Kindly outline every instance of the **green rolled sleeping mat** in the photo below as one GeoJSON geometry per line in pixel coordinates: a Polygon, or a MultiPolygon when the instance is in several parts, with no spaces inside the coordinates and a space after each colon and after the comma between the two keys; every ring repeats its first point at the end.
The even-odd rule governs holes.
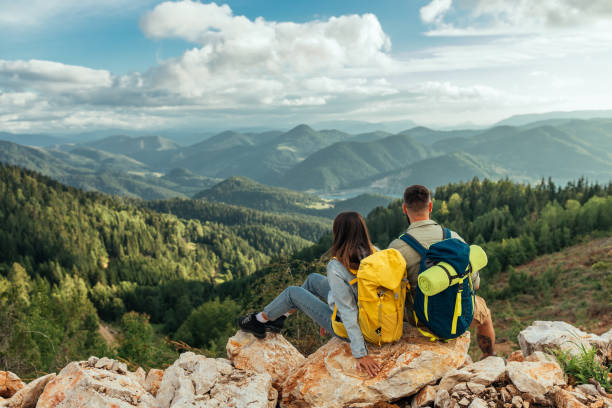
{"type": "MultiPolygon", "coordinates": [[[[418,284],[421,291],[428,296],[433,296],[441,292],[450,286],[451,280],[458,276],[454,268],[449,264],[445,262],[441,262],[423,271],[418,277],[418,284]]],[[[486,254],[480,246],[476,245],[470,245],[470,257],[471,273],[478,271],[485,267],[488,261],[486,254]]]]}

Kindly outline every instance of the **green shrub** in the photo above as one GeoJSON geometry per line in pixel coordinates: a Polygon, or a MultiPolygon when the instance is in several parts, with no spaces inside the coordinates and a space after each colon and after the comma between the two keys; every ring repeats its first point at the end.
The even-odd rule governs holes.
{"type": "Polygon", "coordinates": [[[594,348],[587,348],[581,344],[581,352],[577,355],[573,355],[567,352],[560,350],[556,351],[555,354],[565,374],[573,378],[578,384],[588,384],[592,378],[599,383],[608,393],[612,391],[612,382],[609,375],[612,371],[612,366],[607,367],[598,360],[597,355],[597,350],[594,348]]]}

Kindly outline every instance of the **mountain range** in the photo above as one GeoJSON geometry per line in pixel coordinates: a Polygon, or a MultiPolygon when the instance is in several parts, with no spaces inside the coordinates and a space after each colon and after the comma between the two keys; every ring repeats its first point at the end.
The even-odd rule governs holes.
{"type": "MultiPolygon", "coordinates": [[[[407,184],[418,183],[433,187],[453,182],[469,180],[475,177],[497,179],[506,177],[520,182],[532,182],[549,177],[561,183],[583,176],[592,181],[606,182],[612,178],[612,118],[584,119],[570,119],[551,114],[547,116],[533,116],[544,120],[516,126],[502,125],[487,129],[435,130],[423,127],[415,127],[395,134],[380,130],[351,134],[336,130],[316,130],[304,124],[287,131],[243,132],[225,131],[186,147],[161,136],[132,137],[119,135],[81,143],[56,144],[46,147],[24,147],[13,142],[19,139],[0,134],[0,139],[13,140],[0,143],[0,160],[37,171],[71,185],[86,189],[149,199],[160,199],[172,197],[192,197],[210,188],[225,179],[240,176],[261,184],[326,196],[353,197],[362,193],[375,193],[399,196],[407,184]]],[[[244,188],[250,188],[249,183],[241,183],[244,188]]],[[[42,135],[30,135],[32,139],[42,135]]]]}

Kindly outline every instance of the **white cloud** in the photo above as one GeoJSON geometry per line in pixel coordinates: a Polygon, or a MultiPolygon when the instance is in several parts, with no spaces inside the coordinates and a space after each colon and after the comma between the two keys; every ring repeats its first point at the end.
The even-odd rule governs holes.
{"type": "Polygon", "coordinates": [[[432,0],[430,3],[420,9],[420,15],[423,22],[428,23],[440,22],[446,12],[451,8],[452,4],[452,0],[432,0]]]}
{"type": "Polygon", "coordinates": [[[463,36],[486,35],[505,35],[546,32],[552,30],[565,30],[579,28],[590,28],[593,24],[600,25],[607,25],[609,30],[609,24],[612,19],[612,3],[608,0],[534,0],[453,0],[433,0],[421,9],[421,19],[424,23],[434,26],[427,34],[431,36],[463,36]],[[462,24],[457,24],[453,19],[452,8],[466,15],[461,17],[462,24]]]}
{"type": "Polygon", "coordinates": [[[9,61],[0,59],[0,84],[4,83],[6,86],[21,88],[33,88],[41,90],[60,91],[72,91],[110,86],[112,82],[112,78],[110,72],[103,70],[98,70],[80,66],[68,65],[52,61],[36,60],[25,61],[21,60],[9,61]]]}

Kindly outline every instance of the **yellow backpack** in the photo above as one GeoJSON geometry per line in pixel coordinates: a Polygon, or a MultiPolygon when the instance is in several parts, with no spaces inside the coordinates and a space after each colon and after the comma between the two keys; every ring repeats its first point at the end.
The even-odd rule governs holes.
{"type": "MultiPolygon", "coordinates": [[[[398,340],[402,337],[404,306],[408,284],[405,258],[396,249],[387,249],[375,252],[371,255],[361,260],[359,270],[350,270],[357,277],[349,283],[358,285],[358,321],[365,340],[370,343],[380,345],[384,343],[390,343],[398,340]]],[[[336,335],[341,337],[348,338],[346,330],[342,322],[338,318],[336,305],[332,317],[332,326],[336,335]]]]}

